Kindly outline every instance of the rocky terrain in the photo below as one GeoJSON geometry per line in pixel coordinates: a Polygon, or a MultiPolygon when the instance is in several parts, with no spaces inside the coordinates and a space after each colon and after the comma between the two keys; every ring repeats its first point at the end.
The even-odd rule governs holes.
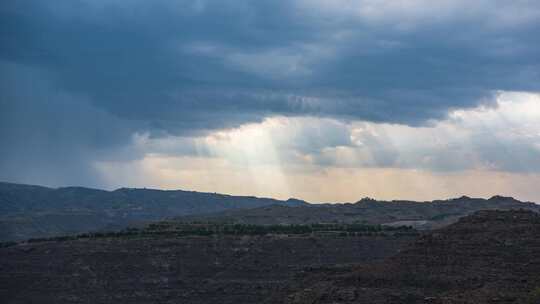
{"type": "Polygon", "coordinates": [[[529,211],[481,211],[469,216],[450,226],[424,235],[402,252],[381,262],[366,264],[354,267],[314,271],[303,277],[303,283],[296,287],[287,297],[270,299],[270,302],[281,303],[459,303],[540,303],[540,215],[529,211]]]}
{"type": "Polygon", "coordinates": [[[296,200],[281,201],[273,199],[252,197],[233,196],[211,193],[204,193],[178,190],[170,191],[147,189],[137,189],[123,188],[112,191],[108,191],[78,187],[67,187],[55,189],[44,187],[0,182],[0,241],[20,240],[38,237],[46,237],[100,230],[115,230],[120,229],[143,222],[160,220],[168,217],[192,214],[199,214],[237,208],[251,208],[269,205],[281,205],[294,206],[308,204],[302,201],[296,200]]]}
{"type": "Polygon", "coordinates": [[[109,237],[87,238],[64,241],[47,241],[24,243],[0,249],[0,302],[9,304],[14,303],[233,303],[260,303],[272,297],[285,294],[296,281],[295,276],[307,271],[379,260],[394,255],[406,244],[412,241],[417,235],[413,230],[393,231],[343,236],[333,234],[255,234],[231,235],[215,234],[207,236],[177,236],[166,233],[142,234],[135,235],[125,234],[109,237]]]}
{"type": "Polygon", "coordinates": [[[186,224],[176,221],[154,223],[143,229],[131,229],[118,233],[86,234],[72,237],[47,239],[16,243],[0,249],[0,299],[2,303],[263,303],[374,303],[433,303],[437,304],[510,303],[540,303],[540,214],[526,210],[497,211],[499,210],[477,211],[444,228],[420,233],[413,229],[359,224],[331,224],[262,226],[246,224],[186,224]]]}
{"type": "Polygon", "coordinates": [[[140,189],[122,189],[107,191],[74,187],[54,189],[36,186],[0,183],[0,240],[9,242],[0,242],[0,303],[307,303],[431,303],[435,304],[510,303],[540,303],[540,209],[538,205],[500,196],[484,199],[464,197],[430,202],[360,200],[352,204],[311,204],[296,200],[283,201],[205,193],[140,189]]]}

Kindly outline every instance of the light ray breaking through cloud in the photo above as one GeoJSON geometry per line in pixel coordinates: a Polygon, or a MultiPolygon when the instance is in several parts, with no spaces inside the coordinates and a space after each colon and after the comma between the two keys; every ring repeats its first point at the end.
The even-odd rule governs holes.
{"type": "Polygon", "coordinates": [[[540,171],[540,102],[540,3],[532,1],[375,1],[367,0],[215,1],[197,0],[113,1],[63,1],[23,0],[0,3],[0,180],[57,186],[70,184],[108,188],[132,185],[190,189],[283,197],[291,195],[316,201],[351,199],[358,196],[435,198],[464,193],[484,195],[489,191],[540,201],[533,186],[540,171]]]}
{"type": "Polygon", "coordinates": [[[188,185],[194,189],[210,190],[216,187],[223,191],[238,194],[246,194],[250,191],[259,195],[285,198],[295,196],[308,199],[333,201],[346,200],[350,201],[362,195],[396,199],[404,196],[415,199],[429,199],[466,193],[473,196],[488,196],[498,194],[515,195],[523,199],[538,200],[536,186],[540,175],[540,94],[500,92],[495,107],[480,107],[468,110],[457,110],[449,114],[447,119],[433,122],[430,126],[414,127],[404,125],[358,121],[345,122],[333,119],[306,117],[270,117],[261,122],[226,130],[221,130],[199,137],[176,137],[152,138],[142,136],[134,142],[140,152],[148,156],[139,161],[131,173],[129,165],[118,163],[100,163],[100,169],[109,181],[124,181],[127,176],[145,176],[134,182],[141,185],[153,184],[157,187],[176,188],[180,185],[188,185]],[[123,166],[126,172],[118,174],[118,166],[123,166]]]}

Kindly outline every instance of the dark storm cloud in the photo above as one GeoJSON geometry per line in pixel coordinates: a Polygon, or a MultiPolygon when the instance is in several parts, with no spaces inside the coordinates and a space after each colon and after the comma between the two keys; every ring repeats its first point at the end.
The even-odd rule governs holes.
{"type": "Polygon", "coordinates": [[[85,98],[69,94],[50,84],[50,74],[39,70],[13,64],[0,63],[0,90],[2,94],[0,101],[0,180],[7,180],[54,185],[85,185],[102,186],[91,164],[92,159],[119,159],[128,160],[138,157],[137,151],[123,149],[130,144],[132,133],[138,128],[128,121],[122,120],[107,112],[95,107],[85,98]]]}
{"type": "Polygon", "coordinates": [[[271,115],[312,115],[416,125],[444,117],[450,109],[471,107],[490,101],[494,90],[540,91],[540,35],[539,6],[533,2],[516,1],[511,3],[495,1],[473,3],[441,1],[445,6],[423,1],[411,1],[413,9],[397,7],[392,2],[368,3],[364,1],[185,1],[3,1],[0,5],[0,53],[2,84],[5,88],[1,92],[2,141],[13,146],[2,151],[3,169],[18,155],[24,155],[29,141],[34,142],[34,150],[54,160],[60,147],[89,159],[121,149],[135,132],[149,132],[158,137],[168,133],[185,135],[257,121],[271,115]],[[45,89],[37,88],[46,80],[45,89]]]}
{"type": "MultiPolygon", "coordinates": [[[[179,130],[219,128],[272,114],[298,115],[307,114],[344,116],[357,119],[415,124],[444,116],[448,109],[474,106],[489,96],[493,90],[515,90],[536,91],[540,89],[539,63],[540,49],[538,19],[524,24],[492,25],[479,18],[492,18],[493,23],[502,22],[495,13],[464,18],[458,15],[432,20],[408,20],[412,29],[399,29],[400,16],[388,16],[397,19],[378,23],[368,22],[365,17],[342,13],[325,14],[324,8],[285,1],[242,1],[220,2],[194,1],[68,1],[20,1],[3,3],[2,12],[2,60],[40,67],[55,73],[62,89],[89,97],[96,106],[122,117],[153,122],[157,126],[179,130]]],[[[489,11],[497,11],[495,7],[484,7],[489,11]]],[[[445,14],[433,9],[434,14],[445,14]]]]}

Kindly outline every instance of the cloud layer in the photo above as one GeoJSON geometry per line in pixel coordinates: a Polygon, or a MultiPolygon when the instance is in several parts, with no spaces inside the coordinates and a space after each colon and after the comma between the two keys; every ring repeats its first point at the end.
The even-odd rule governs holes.
{"type": "Polygon", "coordinates": [[[540,91],[540,42],[536,37],[540,28],[540,6],[528,1],[505,2],[430,1],[228,1],[224,3],[212,1],[159,1],[148,3],[141,1],[72,1],[68,2],[28,1],[2,3],[3,28],[1,58],[5,61],[39,67],[50,72],[60,87],[71,93],[83,95],[97,106],[124,118],[150,122],[171,132],[219,128],[259,119],[269,114],[292,115],[312,114],[375,121],[418,124],[430,119],[444,117],[449,109],[472,107],[489,100],[494,90],[519,91],[540,91]]]}
{"type": "Polygon", "coordinates": [[[340,168],[392,168],[446,172],[483,169],[526,174],[539,171],[537,123],[528,119],[538,105],[532,100],[525,110],[512,102],[524,98],[500,92],[540,92],[540,9],[535,1],[376,1],[366,0],[224,1],[187,0],[125,1],[53,1],[25,0],[0,3],[0,142],[0,179],[51,184],[72,183],[99,186],[112,184],[95,164],[137,162],[151,155],[218,158],[258,165],[286,162],[291,166],[324,166],[340,168]],[[238,135],[254,126],[248,135],[238,135]]]}
{"type": "Polygon", "coordinates": [[[111,161],[97,163],[97,170],[113,185],[119,185],[127,180],[136,185],[154,185],[158,187],[176,188],[180,185],[211,191],[217,190],[239,194],[255,194],[285,198],[295,196],[316,201],[324,200],[333,201],[346,200],[351,201],[366,195],[389,199],[405,198],[425,200],[466,194],[471,196],[512,195],[522,199],[540,201],[536,188],[540,177],[540,95],[528,93],[500,93],[496,100],[496,107],[480,107],[450,112],[448,117],[429,126],[413,127],[403,125],[360,121],[348,122],[327,118],[271,116],[260,123],[245,124],[237,128],[215,131],[199,137],[172,136],[153,138],[147,133],[135,135],[132,150],[138,151],[144,158],[132,161],[111,161]]]}
{"type": "Polygon", "coordinates": [[[511,172],[540,172],[540,94],[522,93],[501,93],[496,100],[496,107],[478,107],[473,109],[452,111],[446,119],[424,127],[413,127],[395,124],[366,122],[344,122],[336,119],[305,117],[290,118],[282,117],[267,118],[261,123],[247,124],[237,128],[217,131],[198,137],[174,137],[152,138],[147,134],[138,134],[132,143],[140,153],[167,156],[198,156],[224,158],[238,166],[265,165],[275,165],[287,167],[303,165],[361,168],[389,168],[420,169],[442,172],[469,170],[491,170],[511,172]]]}

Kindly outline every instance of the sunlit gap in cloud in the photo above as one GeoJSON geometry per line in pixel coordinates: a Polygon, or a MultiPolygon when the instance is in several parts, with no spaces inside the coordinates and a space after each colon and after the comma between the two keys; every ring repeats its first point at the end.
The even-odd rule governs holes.
{"type": "Polygon", "coordinates": [[[130,162],[98,162],[95,167],[101,171],[105,179],[114,187],[121,186],[117,181],[122,181],[134,186],[148,186],[166,189],[181,189],[247,195],[267,196],[286,199],[289,195],[287,177],[283,171],[280,156],[285,154],[277,152],[278,146],[274,141],[279,139],[274,132],[287,131],[283,124],[289,119],[281,117],[268,118],[258,124],[247,124],[231,129],[215,131],[201,137],[181,137],[171,136],[159,138],[152,138],[146,133],[133,135],[133,149],[141,151],[144,156],[142,159],[130,162]]]}
{"type": "Polygon", "coordinates": [[[105,178],[113,184],[118,181],[127,182],[133,185],[177,189],[177,188],[246,195],[270,196],[280,198],[296,197],[315,202],[354,201],[365,196],[383,199],[406,199],[427,200],[464,195],[486,197],[497,194],[515,196],[520,199],[540,202],[537,186],[540,182],[540,95],[531,93],[499,92],[495,105],[451,111],[446,119],[415,127],[403,125],[309,117],[269,117],[259,123],[246,124],[237,128],[215,131],[204,136],[151,138],[146,134],[136,134],[132,145],[144,155],[142,159],[129,162],[102,162],[96,165],[105,178]]]}
{"type": "Polygon", "coordinates": [[[259,124],[247,124],[235,129],[219,131],[213,133],[203,139],[210,154],[219,158],[225,159],[236,167],[241,169],[247,173],[250,183],[244,186],[255,194],[263,194],[269,190],[275,189],[281,193],[280,197],[289,196],[289,191],[286,176],[283,172],[280,155],[274,142],[274,138],[269,131],[273,129],[278,128],[283,130],[281,120],[284,118],[269,118],[259,124]]]}

